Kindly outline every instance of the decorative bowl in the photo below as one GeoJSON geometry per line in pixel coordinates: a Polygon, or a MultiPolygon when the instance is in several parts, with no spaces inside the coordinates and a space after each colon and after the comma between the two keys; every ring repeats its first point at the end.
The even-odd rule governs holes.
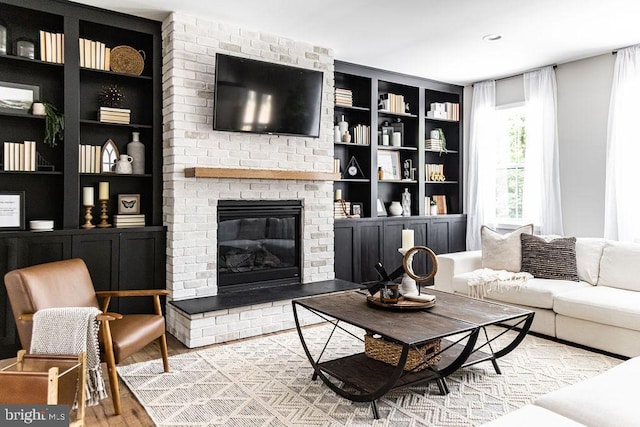
{"type": "Polygon", "coordinates": [[[30,230],[39,231],[44,231],[53,230],[54,226],[54,221],[52,220],[30,220],[29,223],[30,230]]]}

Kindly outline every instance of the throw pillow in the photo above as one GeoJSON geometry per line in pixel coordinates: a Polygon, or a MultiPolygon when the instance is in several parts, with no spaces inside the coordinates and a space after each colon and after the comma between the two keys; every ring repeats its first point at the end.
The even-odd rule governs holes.
{"type": "Polygon", "coordinates": [[[488,268],[494,270],[504,270],[518,273],[521,269],[521,248],[520,235],[525,233],[528,234],[533,234],[533,224],[529,224],[521,227],[507,234],[501,234],[486,226],[481,226],[482,265],[483,268],[488,268]]]}
{"type": "Polygon", "coordinates": [[[528,272],[537,278],[579,281],[577,271],[576,252],[575,248],[576,244],[576,237],[558,238],[549,241],[537,236],[523,234],[520,236],[522,249],[522,271],[528,272]]]}

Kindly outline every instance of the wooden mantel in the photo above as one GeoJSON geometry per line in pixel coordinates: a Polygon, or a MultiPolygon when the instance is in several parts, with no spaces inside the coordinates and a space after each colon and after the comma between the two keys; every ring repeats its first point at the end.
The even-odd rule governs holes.
{"type": "Polygon", "coordinates": [[[190,168],[185,168],[185,177],[208,178],[225,178],[250,179],[296,180],[321,181],[336,181],[340,179],[340,175],[336,173],[309,171],[297,171],[281,170],[259,169],[219,168],[202,167],[194,167],[190,168]]]}

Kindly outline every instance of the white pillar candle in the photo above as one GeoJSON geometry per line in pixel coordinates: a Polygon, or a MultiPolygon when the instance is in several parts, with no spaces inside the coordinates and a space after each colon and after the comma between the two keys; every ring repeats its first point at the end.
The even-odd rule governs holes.
{"type": "Polygon", "coordinates": [[[94,204],[94,188],[92,187],[83,187],[83,205],[86,206],[93,206],[94,204]]]}
{"type": "Polygon", "coordinates": [[[414,230],[412,229],[404,229],[406,230],[402,230],[402,249],[407,250],[411,249],[414,245],[414,230]]]}
{"type": "Polygon", "coordinates": [[[336,189],[335,192],[335,200],[337,201],[342,200],[342,190],[340,189],[336,189]]]}
{"type": "Polygon", "coordinates": [[[100,182],[99,185],[99,200],[108,200],[109,198],[109,183],[107,182],[100,182]]]}

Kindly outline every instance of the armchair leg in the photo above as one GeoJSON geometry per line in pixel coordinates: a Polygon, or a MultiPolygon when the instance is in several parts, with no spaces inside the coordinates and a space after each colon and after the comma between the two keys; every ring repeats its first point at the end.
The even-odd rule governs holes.
{"type": "Polygon", "coordinates": [[[166,336],[166,334],[163,334],[159,339],[160,343],[161,353],[162,355],[164,372],[166,373],[169,372],[168,351],[166,336]]]}
{"type": "Polygon", "coordinates": [[[113,344],[110,331],[109,322],[103,322],[102,326],[104,346],[104,351],[108,370],[108,374],[115,414],[118,415],[121,413],[121,406],[117,372],[116,368],[115,357],[113,351],[113,344]]]}

